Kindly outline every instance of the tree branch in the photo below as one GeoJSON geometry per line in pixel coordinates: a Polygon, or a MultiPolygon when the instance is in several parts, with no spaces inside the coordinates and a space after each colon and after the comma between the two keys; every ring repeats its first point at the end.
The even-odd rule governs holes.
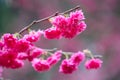
{"type": "Polygon", "coordinates": [[[43,21],[47,20],[55,16],[60,15],[66,14],[71,12],[75,10],[80,8],[79,4],[78,6],[75,7],[68,10],[64,12],[60,13],[57,12],[50,16],[43,18],[44,19],[35,20],[32,22],[27,26],[26,26],[17,33],[21,34],[25,31],[32,27],[34,24],[39,23],[43,21]]]}

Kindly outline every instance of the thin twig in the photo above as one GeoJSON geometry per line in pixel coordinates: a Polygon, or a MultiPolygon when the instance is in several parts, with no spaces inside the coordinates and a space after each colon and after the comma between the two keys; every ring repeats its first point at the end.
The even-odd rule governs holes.
{"type": "Polygon", "coordinates": [[[55,16],[60,15],[66,14],[71,12],[79,8],[80,8],[80,6],[76,6],[76,7],[70,9],[62,13],[59,13],[57,12],[50,16],[43,18],[44,19],[35,20],[32,22],[27,26],[20,30],[18,33],[21,34],[25,31],[32,27],[34,24],[39,23],[43,21],[47,20],[55,16]]]}
{"type": "Polygon", "coordinates": [[[66,14],[71,12],[80,8],[79,4],[78,6],[77,6],[66,11],[62,13],[59,14],[66,14]]]}
{"type": "Polygon", "coordinates": [[[31,26],[37,23],[39,23],[43,21],[48,20],[48,19],[53,17],[56,16],[57,16],[58,12],[56,12],[56,13],[52,15],[45,18],[39,20],[35,20],[27,26],[20,30],[18,33],[21,34],[25,31],[29,29],[31,27],[33,27],[31,26]]]}

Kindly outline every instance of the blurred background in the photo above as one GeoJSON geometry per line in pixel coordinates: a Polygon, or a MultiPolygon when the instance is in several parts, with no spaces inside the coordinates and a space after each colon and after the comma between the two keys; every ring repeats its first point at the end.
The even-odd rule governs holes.
{"type": "MultiPolygon", "coordinates": [[[[79,70],[75,71],[73,74],[67,75],[58,72],[58,71],[60,63],[59,63],[50,70],[51,71],[40,73],[37,72],[32,68],[30,63],[26,61],[26,62],[25,66],[21,69],[12,70],[10,69],[4,69],[4,71],[2,75],[5,79],[16,80],[120,80],[120,28],[120,0],[0,0],[0,36],[4,35],[3,34],[8,32],[13,33],[17,32],[34,20],[37,20],[48,16],[51,15],[57,11],[62,12],[78,5],[80,5],[82,10],[83,10],[85,17],[85,21],[87,25],[87,29],[82,33],[74,38],[69,40],[70,39],[52,40],[48,40],[42,37],[38,43],[36,43],[38,47],[45,48],[53,48],[58,47],[56,48],[61,49],[64,51],[70,51],[75,52],[80,50],[81,51],[86,48],[91,50],[94,54],[102,55],[103,64],[101,68],[97,70],[92,70],[90,71],[86,70],[83,63],[79,66],[79,70]]],[[[40,24],[34,25],[33,29],[37,30],[38,29],[45,29],[51,26],[51,24],[47,21],[41,23],[40,24]]]]}

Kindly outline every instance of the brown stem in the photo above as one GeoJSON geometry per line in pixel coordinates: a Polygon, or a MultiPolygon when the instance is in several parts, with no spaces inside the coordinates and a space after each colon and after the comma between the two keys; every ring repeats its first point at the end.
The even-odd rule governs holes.
{"type": "Polygon", "coordinates": [[[79,4],[78,6],[77,6],[66,11],[62,13],[59,14],[66,14],[71,12],[75,10],[80,8],[79,4]]]}
{"type": "Polygon", "coordinates": [[[27,26],[20,30],[18,33],[21,34],[25,31],[32,27],[34,24],[39,23],[43,21],[47,20],[53,17],[61,14],[61,15],[69,13],[81,7],[79,5],[66,11],[62,13],[59,13],[57,12],[52,15],[42,19],[36,20],[35,20],[32,22],[27,26]]]}

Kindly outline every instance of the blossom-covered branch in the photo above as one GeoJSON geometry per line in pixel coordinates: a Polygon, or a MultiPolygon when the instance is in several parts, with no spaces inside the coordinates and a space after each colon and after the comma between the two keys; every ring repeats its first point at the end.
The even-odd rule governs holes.
{"type": "Polygon", "coordinates": [[[35,20],[27,26],[20,30],[18,33],[21,34],[25,31],[27,30],[34,25],[34,24],[39,23],[43,21],[47,20],[55,16],[60,15],[67,14],[75,10],[80,8],[79,4],[78,6],[77,6],[74,8],[68,10],[64,12],[60,13],[57,12],[52,15],[45,18],[39,20],[35,20]]]}
{"type": "Polygon", "coordinates": [[[58,64],[56,63],[62,59],[62,56],[64,56],[64,59],[63,59],[59,68],[59,72],[61,72],[65,74],[70,74],[74,72],[74,71],[78,69],[78,67],[83,60],[88,59],[85,63],[86,70],[87,69],[97,69],[101,67],[102,62],[99,58],[94,56],[91,51],[87,50],[80,51],[76,52],[65,52],[61,50],[53,49],[49,50],[47,49],[43,49],[39,47],[38,47],[33,43],[39,41],[42,34],[46,39],[57,39],[66,38],[71,39],[83,32],[86,28],[87,27],[85,22],[84,20],[85,18],[83,13],[82,10],[76,10],[81,7],[80,6],[76,6],[78,7],[73,8],[62,13],[60,13],[56,12],[56,13],[50,16],[33,22],[24,28],[16,34],[5,33],[1,38],[0,41],[0,66],[7,68],[15,69],[23,67],[24,63],[24,60],[28,60],[32,65],[32,66],[36,71],[41,72],[46,71],[51,69],[53,65],[58,64]],[[53,25],[51,26],[45,30],[39,30],[38,28],[38,31],[32,30],[27,34],[22,35],[24,36],[19,37],[19,34],[21,34],[25,31],[32,27],[34,24],[39,23],[42,21],[48,20],[49,18],[49,22],[53,25]],[[66,14],[68,15],[63,15],[66,14]]]}

